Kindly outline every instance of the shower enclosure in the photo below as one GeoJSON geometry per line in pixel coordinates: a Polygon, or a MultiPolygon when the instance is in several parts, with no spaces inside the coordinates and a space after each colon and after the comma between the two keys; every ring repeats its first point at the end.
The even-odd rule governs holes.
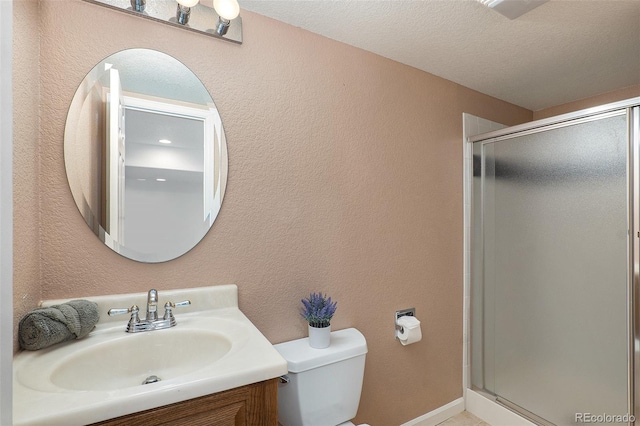
{"type": "Polygon", "coordinates": [[[640,97],[631,100],[505,129],[471,138],[473,157],[471,225],[471,388],[539,424],[572,425],[591,422],[633,424],[633,414],[640,415],[634,403],[635,388],[634,365],[639,347],[637,317],[639,243],[640,97]]]}

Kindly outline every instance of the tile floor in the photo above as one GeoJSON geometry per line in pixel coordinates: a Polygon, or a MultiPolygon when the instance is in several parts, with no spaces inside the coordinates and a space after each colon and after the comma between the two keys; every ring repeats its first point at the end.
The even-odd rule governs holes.
{"type": "Polygon", "coordinates": [[[439,424],[438,426],[491,426],[485,422],[481,419],[466,411],[460,413],[439,424]]]}

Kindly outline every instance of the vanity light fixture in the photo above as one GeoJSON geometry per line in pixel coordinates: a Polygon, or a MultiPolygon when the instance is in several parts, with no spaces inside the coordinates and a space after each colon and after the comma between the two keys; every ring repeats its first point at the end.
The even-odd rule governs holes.
{"type": "Polygon", "coordinates": [[[242,20],[239,14],[240,9],[237,0],[217,0],[212,2],[214,7],[210,7],[212,0],[207,0],[207,6],[199,0],[83,0],[87,2],[103,6],[137,16],[213,37],[242,44],[242,20]]]}
{"type": "Polygon", "coordinates": [[[158,142],[162,144],[171,144],[172,142],[171,140],[165,139],[159,139],[158,142]]]}
{"type": "Polygon", "coordinates": [[[156,181],[160,182],[164,182],[167,180],[164,178],[156,178],[156,181]]]}

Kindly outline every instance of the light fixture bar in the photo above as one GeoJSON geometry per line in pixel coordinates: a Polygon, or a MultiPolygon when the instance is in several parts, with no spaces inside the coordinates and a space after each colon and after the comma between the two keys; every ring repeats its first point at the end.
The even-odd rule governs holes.
{"type": "Polygon", "coordinates": [[[240,16],[231,20],[229,26],[224,34],[217,33],[217,27],[220,17],[213,8],[198,4],[191,8],[188,24],[182,24],[177,21],[176,16],[176,8],[177,4],[175,0],[154,0],[138,1],[136,2],[144,4],[144,12],[137,12],[132,5],[136,0],[105,0],[84,0],[84,1],[117,10],[140,17],[152,20],[219,39],[230,41],[235,43],[242,44],[242,20],[240,16]]]}

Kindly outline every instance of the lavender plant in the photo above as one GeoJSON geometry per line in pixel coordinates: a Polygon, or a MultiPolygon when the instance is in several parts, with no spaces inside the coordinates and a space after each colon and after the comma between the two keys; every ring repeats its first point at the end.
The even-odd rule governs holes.
{"type": "Polygon", "coordinates": [[[323,328],[330,326],[330,321],[336,310],[337,302],[332,302],[331,297],[327,297],[321,293],[311,293],[309,297],[301,300],[303,307],[301,310],[301,316],[313,327],[323,328]]]}

